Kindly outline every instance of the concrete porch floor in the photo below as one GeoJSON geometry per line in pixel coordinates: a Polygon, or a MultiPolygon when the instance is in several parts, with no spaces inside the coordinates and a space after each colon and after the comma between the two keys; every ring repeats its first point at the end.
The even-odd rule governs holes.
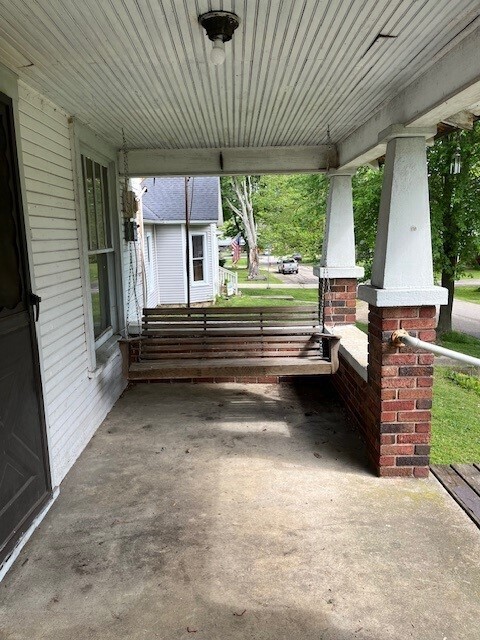
{"type": "Polygon", "coordinates": [[[426,480],[379,480],[368,472],[359,438],[345,426],[341,407],[324,377],[315,386],[257,385],[139,385],[125,392],[67,478],[59,498],[1,585],[0,640],[164,639],[227,640],[231,639],[376,640],[415,638],[421,640],[478,640],[480,614],[480,532],[433,478],[426,480]]]}

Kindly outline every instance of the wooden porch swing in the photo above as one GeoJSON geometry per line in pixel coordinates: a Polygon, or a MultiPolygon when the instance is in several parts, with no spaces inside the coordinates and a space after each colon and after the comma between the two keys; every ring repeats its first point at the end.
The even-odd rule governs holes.
{"type": "Polygon", "coordinates": [[[143,310],[142,335],[137,338],[124,339],[120,341],[123,359],[124,375],[131,381],[151,381],[165,379],[193,379],[198,378],[321,375],[334,374],[338,367],[339,338],[319,331],[318,310],[309,306],[289,307],[227,308],[223,307],[159,308],[147,308],[143,310]]]}

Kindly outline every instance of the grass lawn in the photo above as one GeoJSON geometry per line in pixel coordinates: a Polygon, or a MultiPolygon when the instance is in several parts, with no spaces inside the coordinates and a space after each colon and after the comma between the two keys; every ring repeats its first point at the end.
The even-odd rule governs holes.
{"type": "Polygon", "coordinates": [[[455,289],[455,298],[468,302],[472,302],[480,305],[480,287],[476,286],[464,285],[466,286],[457,286],[455,289]]]}
{"type": "MultiPolygon", "coordinates": [[[[237,274],[239,283],[252,282],[256,281],[248,280],[247,263],[246,258],[241,258],[235,267],[232,266],[231,259],[226,259],[225,268],[237,274]]],[[[275,275],[276,271],[276,262],[271,261],[269,276],[266,269],[259,269],[259,277],[263,279],[259,282],[266,283],[268,275],[268,281],[272,284],[280,284],[283,282],[275,275]]]]}
{"type": "Polygon", "coordinates": [[[445,348],[457,351],[475,357],[480,358],[480,340],[466,334],[454,331],[443,333],[443,335],[437,340],[438,344],[445,348]]]}
{"type": "Polygon", "coordinates": [[[473,390],[463,388],[449,379],[449,369],[437,366],[435,370],[434,391],[434,401],[432,411],[432,437],[431,462],[435,464],[469,463],[480,462],[480,395],[473,390]]]}
{"type": "Polygon", "coordinates": [[[318,292],[316,289],[290,288],[286,289],[278,288],[272,289],[258,288],[242,289],[242,295],[234,296],[228,300],[223,298],[218,299],[215,306],[235,307],[260,306],[296,306],[310,304],[318,304],[318,292]],[[280,299],[277,297],[289,297],[294,299],[280,299]]]}
{"type": "Polygon", "coordinates": [[[476,279],[480,279],[480,269],[469,269],[471,270],[466,270],[465,274],[460,278],[465,279],[471,278],[476,279]]]}

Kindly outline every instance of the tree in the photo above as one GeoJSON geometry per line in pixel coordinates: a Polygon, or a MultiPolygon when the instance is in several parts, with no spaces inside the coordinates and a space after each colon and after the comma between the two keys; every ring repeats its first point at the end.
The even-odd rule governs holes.
{"type": "Polygon", "coordinates": [[[355,226],[357,260],[364,266],[366,278],[370,278],[373,261],[375,246],[378,217],[383,177],[383,169],[376,170],[366,167],[360,167],[353,179],[353,191],[355,226]]]}
{"type": "Polygon", "coordinates": [[[328,185],[325,176],[317,174],[298,174],[294,175],[265,175],[260,178],[258,188],[254,194],[254,204],[257,217],[261,245],[269,245],[277,255],[287,255],[299,251],[305,259],[312,260],[318,257],[321,249],[328,185]]]}
{"type": "Polygon", "coordinates": [[[454,284],[466,267],[476,259],[480,249],[480,129],[477,124],[472,131],[458,131],[439,138],[428,153],[431,216],[432,220],[432,239],[435,270],[441,273],[441,283],[448,291],[448,304],[441,307],[437,329],[439,333],[452,330],[452,310],[454,294],[454,284]]]}
{"type": "MultiPolygon", "coordinates": [[[[458,131],[438,138],[433,146],[428,150],[429,182],[434,270],[441,275],[441,283],[449,292],[448,304],[441,307],[437,330],[440,334],[452,329],[452,311],[455,281],[470,264],[474,262],[480,251],[480,127],[476,124],[472,131],[458,131]],[[455,173],[455,156],[459,162],[459,172],[455,173]]],[[[366,277],[370,277],[374,251],[383,172],[363,167],[358,171],[353,183],[357,254],[359,260],[365,267],[366,277]]]]}
{"type": "Polygon", "coordinates": [[[248,246],[248,279],[255,279],[258,277],[259,265],[259,257],[257,233],[257,228],[254,214],[253,199],[253,193],[257,183],[257,179],[250,176],[233,176],[228,179],[227,185],[222,184],[228,188],[224,190],[224,199],[237,221],[237,226],[240,222],[246,237],[246,241],[248,246]]]}

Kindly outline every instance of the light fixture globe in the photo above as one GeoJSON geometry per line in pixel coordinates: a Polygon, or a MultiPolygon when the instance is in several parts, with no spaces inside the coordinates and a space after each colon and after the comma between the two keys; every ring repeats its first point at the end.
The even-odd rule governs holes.
{"type": "Polygon", "coordinates": [[[240,21],[239,17],[235,14],[227,11],[211,11],[199,16],[198,21],[205,30],[208,37],[213,43],[213,48],[210,55],[211,62],[216,65],[222,64],[225,60],[225,50],[224,43],[232,39],[234,31],[238,28],[240,21]]]}

